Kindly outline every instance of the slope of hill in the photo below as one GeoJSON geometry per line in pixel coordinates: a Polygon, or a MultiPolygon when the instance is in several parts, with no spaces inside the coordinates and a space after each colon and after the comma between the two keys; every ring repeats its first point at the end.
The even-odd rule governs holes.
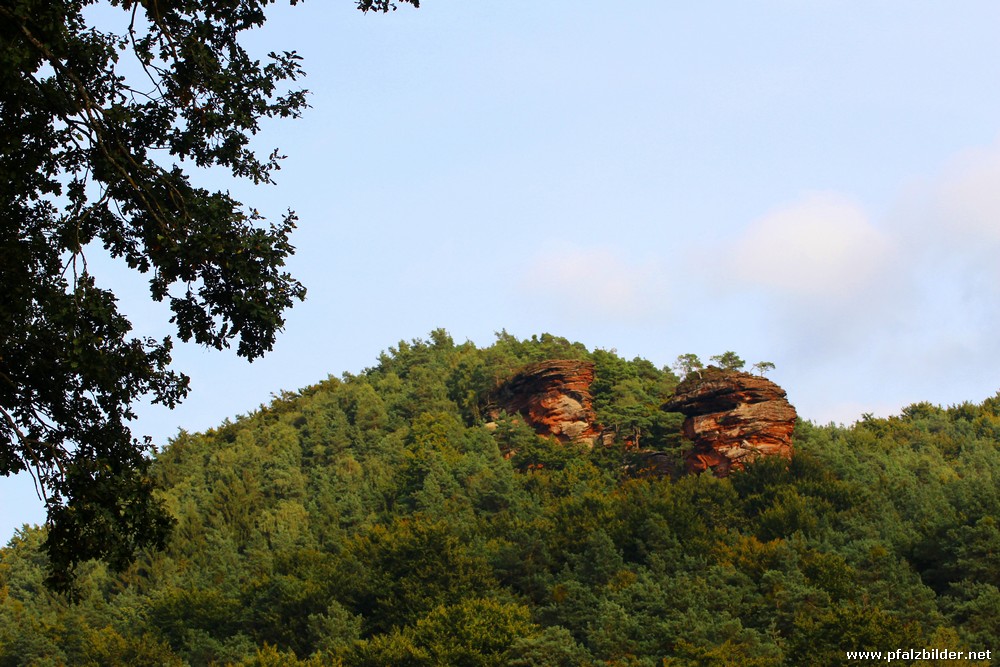
{"type": "Polygon", "coordinates": [[[455,343],[441,330],[425,341],[398,344],[372,368],[277,397],[270,405],[203,434],[180,433],[157,457],[155,469],[163,501],[177,520],[172,540],[165,552],[147,555],[121,574],[91,562],[79,571],[80,602],[73,605],[43,589],[42,531],[20,532],[0,554],[0,665],[844,665],[844,651],[908,648],[991,650],[1000,634],[1000,396],[947,409],[918,403],[892,419],[865,418],[852,428],[797,423],[794,459],[763,459],[728,477],[639,475],[629,446],[641,432],[643,445],[681,460],[689,445],[679,436],[681,416],[660,410],[678,382],[670,371],[546,335],[523,341],[502,333],[489,349],[455,343]],[[616,429],[596,444],[541,437],[524,420],[489,405],[498,388],[526,365],[548,359],[575,359],[593,362],[592,407],[599,423],[616,429]]]}

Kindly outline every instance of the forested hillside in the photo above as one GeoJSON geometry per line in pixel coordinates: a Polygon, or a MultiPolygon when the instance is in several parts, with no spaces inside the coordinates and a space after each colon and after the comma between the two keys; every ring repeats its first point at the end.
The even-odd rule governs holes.
{"type": "Polygon", "coordinates": [[[490,348],[455,343],[444,331],[433,331],[429,340],[398,344],[362,373],[329,378],[203,434],[181,433],[157,455],[154,468],[162,499],[177,521],[167,550],[146,555],[121,574],[95,562],[79,567],[79,603],[48,592],[41,529],[21,531],[0,554],[0,665],[447,665],[546,666],[843,665],[846,650],[919,648],[1000,650],[1000,396],[948,408],[917,403],[890,419],[865,418],[850,428],[797,423],[792,461],[766,458],[722,480],[711,475],[645,476],[626,450],[625,439],[641,431],[644,445],[679,457],[687,446],[678,434],[681,416],[660,410],[678,382],[671,371],[547,335],[522,341],[502,332],[490,348]],[[614,443],[590,448],[540,437],[518,417],[489,415],[491,392],[525,364],[548,359],[588,359],[595,364],[594,407],[601,425],[617,428],[614,443]]]}

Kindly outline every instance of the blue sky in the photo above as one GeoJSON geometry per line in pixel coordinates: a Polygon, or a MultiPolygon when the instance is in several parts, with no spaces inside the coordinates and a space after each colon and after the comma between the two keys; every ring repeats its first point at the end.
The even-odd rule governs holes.
{"type": "MultiPolygon", "coordinates": [[[[292,207],[301,217],[291,269],[309,288],[308,300],[289,314],[286,330],[271,355],[250,365],[230,354],[178,346],[175,365],[192,376],[193,393],[180,409],[143,408],[135,429],[162,444],[180,428],[201,431],[269,401],[271,394],[372,365],[385,348],[443,326],[458,340],[488,346],[501,328],[521,337],[547,332],[666,365],[687,351],[706,357],[732,349],[749,361],[774,361],[773,377],[807,420],[850,424],[866,412],[885,416],[921,399],[944,405],[981,400],[1000,390],[1000,149],[1000,6],[992,2],[810,2],[698,3],[630,2],[425,1],[418,11],[406,5],[390,15],[361,15],[348,0],[275,8],[267,26],[249,42],[258,51],[296,49],[303,56],[312,107],[302,120],[268,124],[259,139],[262,151],[279,146],[288,157],[275,187],[255,189],[207,174],[204,185],[226,187],[273,219],[292,207]]],[[[139,335],[166,335],[168,314],[145,301],[143,279],[111,265],[96,277],[119,292],[139,335]]],[[[0,483],[0,534],[44,518],[28,479],[0,483]]]]}

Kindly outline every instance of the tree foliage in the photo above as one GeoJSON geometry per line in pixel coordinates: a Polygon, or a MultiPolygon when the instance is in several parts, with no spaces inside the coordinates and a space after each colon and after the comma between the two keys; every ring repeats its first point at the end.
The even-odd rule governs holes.
{"type": "MultiPolygon", "coordinates": [[[[401,341],[369,369],[281,395],[266,407],[201,434],[181,434],[155,458],[150,471],[177,526],[165,552],[146,555],[119,574],[94,561],[80,566],[81,601],[73,606],[44,589],[44,529],[20,532],[0,554],[0,664],[617,665],[843,665],[844,651],[921,646],[967,650],[990,645],[1000,627],[997,551],[1000,508],[1000,397],[944,409],[922,402],[889,419],[866,418],[849,428],[798,423],[793,461],[765,459],[727,478],[631,476],[619,455],[622,442],[587,450],[540,437],[517,416],[489,415],[485,403],[494,387],[526,363],[559,356],[592,360],[598,373],[592,388],[600,414],[645,424],[644,400],[662,404],[677,382],[671,371],[546,335],[523,341],[504,333],[485,350],[436,330],[427,340],[401,341]]],[[[643,432],[644,447],[669,448],[674,442],[654,421],[643,432]]]]}
{"type": "Polygon", "coordinates": [[[679,373],[682,378],[686,377],[692,373],[700,374],[700,371],[704,369],[704,365],[696,354],[690,353],[686,353],[678,356],[672,368],[679,373]]]}
{"type": "Polygon", "coordinates": [[[757,372],[762,378],[768,371],[774,370],[775,366],[774,362],[764,361],[759,361],[754,364],[751,368],[752,370],[757,372]]]}
{"type": "MultiPolygon", "coordinates": [[[[270,350],[284,323],[283,312],[306,294],[304,287],[282,268],[292,252],[293,212],[270,224],[254,208],[234,199],[227,191],[202,188],[191,177],[203,168],[217,168],[255,184],[270,184],[283,156],[276,150],[258,156],[252,139],[267,118],[297,118],[306,106],[306,92],[295,85],[303,73],[295,51],[275,51],[262,56],[248,52],[240,41],[246,32],[263,25],[269,0],[181,0],[170,2],[111,0],[100,8],[120,29],[89,24],[98,0],[1,0],[0,15],[0,288],[0,471],[3,476],[27,470],[34,477],[48,508],[48,550],[56,585],[67,585],[73,565],[95,555],[120,568],[139,547],[163,545],[171,519],[151,496],[147,441],[134,438],[127,425],[135,401],[143,396],[171,408],[188,393],[188,377],[170,368],[172,340],[135,337],[111,290],[92,269],[86,256],[103,252],[147,277],[151,299],[169,304],[178,338],[219,349],[235,345],[237,353],[251,361],[270,350]]],[[[389,2],[358,2],[361,10],[388,11],[389,2]]]]}
{"type": "MultiPolygon", "coordinates": [[[[705,366],[696,354],[687,353],[678,356],[672,367],[683,377],[693,373],[700,375],[705,366]]],[[[732,351],[728,351],[708,358],[716,366],[725,370],[741,370],[745,365],[745,361],[732,351]]],[[[767,362],[761,362],[752,366],[756,370],[760,370],[763,375],[763,370],[770,370],[774,368],[774,364],[767,362]]]]}
{"type": "Polygon", "coordinates": [[[732,351],[726,351],[724,353],[710,357],[710,361],[714,362],[719,367],[725,370],[741,370],[745,365],[745,361],[732,351]]]}

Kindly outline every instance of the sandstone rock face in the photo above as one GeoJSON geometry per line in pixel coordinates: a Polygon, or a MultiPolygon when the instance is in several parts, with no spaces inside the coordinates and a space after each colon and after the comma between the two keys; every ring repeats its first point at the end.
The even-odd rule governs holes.
{"type": "Polygon", "coordinates": [[[541,435],[551,435],[564,442],[576,441],[593,443],[602,430],[597,425],[589,388],[594,379],[594,365],[591,361],[568,360],[550,360],[529,365],[523,368],[497,391],[494,397],[495,405],[509,414],[519,414],[541,435]]]}
{"type": "Polygon", "coordinates": [[[786,399],[786,392],[770,380],[746,373],[709,367],[698,374],[693,372],[677,387],[674,398],[663,405],[664,410],[686,414],[682,433],[696,445],[686,457],[685,464],[688,472],[699,472],[710,469],[718,476],[725,476],[734,468],[739,469],[761,456],[782,456],[791,460],[793,450],[791,437],[797,415],[795,409],[786,399]]]}

